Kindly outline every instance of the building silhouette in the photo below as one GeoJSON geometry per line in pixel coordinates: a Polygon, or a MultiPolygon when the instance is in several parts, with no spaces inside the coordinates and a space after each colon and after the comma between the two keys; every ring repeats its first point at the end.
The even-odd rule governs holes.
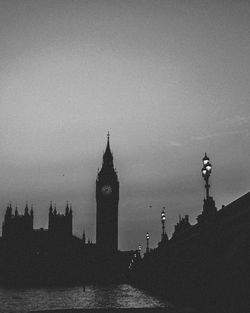
{"type": "Polygon", "coordinates": [[[96,219],[96,241],[97,247],[103,249],[115,252],[118,250],[118,214],[119,192],[119,183],[117,173],[114,167],[113,160],[113,156],[110,149],[109,133],[107,139],[107,144],[105,152],[103,155],[103,160],[102,167],[97,176],[96,183],[96,200],[97,204],[96,219]]]}
{"type": "Polygon", "coordinates": [[[118,221],[119,183],[117,173],[114,167],[108,133],[106,148],[103,156],[102,167],[97,176],[96,183],[96,244],[86,239],[86,235],[84,230],[81,240],[72,234],[72,221],[73,217],[72,206],[67,202],[63,214],[51,202],[48,208],[48,229],[34,229],[33,224],[34,213],[33,206],[29,207],[27,202],[22,214],[17,208],[13,209],[11,203],[7,206],[2,228],[2,238],[0,238],[0,284],[16,286],[33,285],[76,284],[118,282],[128,281],[140,287],[152,290],[165,296],[170,300],[177,303],[205,306],[217,306],[221,308],[220,313],[237,313],[240,307],[247,312],[247,304],[250,308],[250,192],[217,211],[214,199],[209,193],[209,178],[211,171],[211,166],[207,154],[203,159],[206,168],[201,169],[205,180],[206,195],[204,199],[201,213],[197,218],[197,224],[190,224],[188,215],[180,216],[170,239],[165,231],[165,210],[161,212],[162,229],[161,238],[157,248],[149,249],[149,235],[147,232],[147,252],[141,259],[140,248],[136,251],[118,251],[118,221]]]}
{"type": "MultiPolygon", "coordinates": [[[[9,240],[16,241],[32,239],[34,235],[34,231],[39,231],[33,228],[33,220],[34,216],[33,207],[32,205],[30,211],[27,202],[23,214],[19,213],[16,206],[14,213],[12,211],[12,203],[8,204],[2,225],[2,236],[3,240],[9,240]]],[[[68,201],[66,205],[64,214],[57,212],[56,206],[52,209],[52,201],[49,208],[49,214],[48,231],[47,229],[50,238],[64,239],[64,238],[72,236],[72,205],[69,208],[68,201]]],[[[40,231],[44,231],[44,229],[39,229],[40,231]]]]}
{"type": "Polygon", "coordinates": [[[60,238],[67,237],[71,237],[72,235],[72,207],[70,204],[70,208],[68,202],[66,203],[65,213],[63,214],[57,212],[56,207],[52,208],[52,202],[50,203],[49,214],[49,218],[48,231],[51,237],[56,237],[60,238]]]}
{"type": "Polygon", "coordinates": [[[34,229],[33,225],[34,211],[26,204],[23,214],[19,213],[17,207],[14,211],[11,203],[7,206],[2,228],[2,238],[0,238],[0,283],[11,285],[45,285],[96,282],[111,282],[124,281],[130,258],[134,251],[118,251],[118,218],[119,184],[117,173],[114,167],[112,153],[110,149],[109,136],[108,133],[106,149],[103,155],[102,167],[97,176],[96,183],[96,243],[86,239],[85,230],[81,239],[73,235],[72,228],[73,216],[72,205],[67,202],[63,213],[56,209],[56,205],[51,202],[48,208],[48,228],[34,229]]]}
{"type": "MultiPolygon", "coordinates": [[[[113,164],[113,156],[110,149],[109,136],[108,133],[106,149],[103,155],[103,160],[102,167],[98,174],[96,181],[96,201],[97,205],[96,214],[96,243],[99,249],[104,250],[112,251],[114,252],[118,250],[118,213],[119,191],[119,183],[117,173],[113,164]]],[[[16,206],[14,213],[11,202],[7,207],[2,226],[2,239],[13,240],[20,240],[26,238],[32,238],[34,231],[40,231],[33,228],[33,219],[34,217],[33,206],[29,209],[27,202],[23,214],[19,213],[16,206]]],[[[40,229],[43,233],[47,232],[50,239],[56,239],[61,240],[72,237],[72,205],[67,202],[64,213],[60,213],[54,204],[54,207],[50,201],[48,220],[48,230],[40,229]]],[[[84,231],[82,240],[85,245],[86,236],[84,231]]]]}
{"type": "MultiPolygon", "coordinates": [[[[217,210],[213,197],[206,192],[201,214],[197,218],[197,222],[191,226],[188,216],[180,217],[169,240],[162,238],[157,247],[145,254],[143,259],[134,259],[131,263],[129,274],[130,282],[140,287],[145,288],[167,297],[171,302],[179,304],[200,307],[202,312],[204,308],[209,310],[204,312],[237,313],[249,312],[250,306],[250,191],[231,203],[217,210]]],[[[207,191],[210,186],[206,183],[207,191]]]]}
{"type": "Polygon", "coordinates": [[[24,239],[31,236],[32,235],[33,227],[33,209],[31,206],[30,212],[28,206],[27,202],[24,210],[24,214],[19,214],[17,207],[16,206],[15,211],[13,214],[12,209],[13,211],[11,202],[7,207],[2,226],[2,237],[5,239],[24,239]]]}

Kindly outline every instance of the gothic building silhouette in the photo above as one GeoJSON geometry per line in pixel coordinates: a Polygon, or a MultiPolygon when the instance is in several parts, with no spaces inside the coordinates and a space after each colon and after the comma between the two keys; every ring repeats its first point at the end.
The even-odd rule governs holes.
{"type": "Polygon", "coordinates": [[[113,155],[110,148],[109,132],[108,134],[106,148],[103,156],[102,167],[97,176],[96,183],[96,243],[86,242],[85,230],[81,239],[73,235],[72,228],[73,216],[72,205],[67,202],[63,213],[57,210],[56,205],[51,202],[48,208],[48,229],[34,229],[33,224],[34,215],[33,206],[29,207],[27,202],[23,213],[18,212],[17,206],[14,211],[10,202],[7,207],[2,226],[2,238],[0,238],[0,283],[9,284],[19,284],[23,285],[28,284],[46,284],[63,283],[82,282],[82,280],[99,281],[117,280],[121,278],[121,273],[125,273],[132,252],[128,251],[118,252],[118,214],[119,192],[119,183],[117,173],[113,163],[113,155]]]}
{"type": "MultiPolygon", "coordinates": [[[[32,238],[34,231],[38,231],[33,228],[33,220],[34,216],[33,207],[32,205],[30,211],[27,202],[23,214],[19,213],[16,206],[14,214],[13,211],[11,202],[7,207],[2,226],[2,238],[9,240],[17,240],[19,241],[23,239],[32,238]]],[[[56,206],[52,209],[52,203],[50,203],[49,211],[49,215],[48,232],[51,238],[54,237],[60,239],[72,236],[72,206],[67,204],[66,203],[65,214],[57,212],[56,206]]],[[[44,229],[40,229],[40,231],[44,231],[44,229]]]]}
{"type": "Polygon", "coordinates": [[[110,149],[109,139],[109,135],[108,133],[107,144],[106,149],[103,155],[103,160],[102,167],[98,174],[96,182],[96,200],[97,204],[96,219],[96,245],[102,249],[113,251],[117,251],[118,247],[118,213],[119,191],[119,183],[117,173],[114,168],[113,161],[113,156],[110,149]]]}
{"type": "Polygon", "coordinates": [[[29,212],[29,210],[27,202],[24,210],[24,214],[19,214],[17,207],[16,206],[15,211],[13,214],[12,209],[12,204],[10,203],[7,207],[2,226],[2,236],[5,240],[6,238],[11,239],[17,239],[31,236],[32,235],[33,227],[33,208],[32,206],[29,212]]]}
{"type": "MultiPolygon", "coordinates": [[[[110,147],[109,138],[109,134],[108,132],[106,149],[103,155],[103,160],[102,167],[98,174],[96,181],[96,200],[97,204],[96,215],[96,243],[99,249],[114,251],[114,252],[118,250],[118,213],[119,191],[119,183],[117,173],[113,164],[113,156],[110,147]]],[[[2,226],[2,239],[8,239],[19,240],[26,237],[32,237],[32,232],[34,232],[33,223],[34,214],[33,210],[33,206],[29,209],[27,202],[23,214],[19,213],[16,206],[14,213],[11,202],[7,207],[2,226]]],[[[50,201],[48,221],[48,230],[41,229],[39,230],[47,231],[50,238],[58,239],[62,240],[68,237],[72,237],[72,205],[67,202],[64,214],[57,211],[56,205],[52,206],[52,202],[50,201]]],[[[85,244],[85,234],[84,232],[83,241],[85,244]]]]}
{"type": "Polygon", "coordinates": [[[56,209],[56,207],[52,208],[52,202],[50,203],[49,214],[49,218],[48,231],[51,236],[58,236],[59,238],[72,236],[72,205],[69,206],[68,202],[67,202],[65,210],[65,214],[58,213],[56,209]]]}
{"type": "MultiPolygon", "coordinates": [[[[231,313],[237,313],[236,308],[242,306],[246,311],[244,303],[250,304],[250,244],[250,192],[217,211],[214,199],[209,194],[208,178],[206,175],[206,192],[201,213],[197,218],[197,224],[190,225],[188,214],[180,218],[175,227],[173,235],[169,238],[165,231],[165,211],[162,212],[162,236],[157,248],[151,249],[147,246],[145,256],[141,258],[140,249],[136,251],[118,251],[118,220],[119,186],[118,176],[114,166],[108,133],[106,148],[103,156],[102,167],[96,178],[96,244],[86,243],[85,231],[81,240],[72,234],[72,222],[73,216],[72,205],[66,204],[64,213],[58,212],[57,208],[50,203],[48,210],[48,229],[33,229],[33,222],[34,215],[33,208],[26,204],[23,214],[19,213],[17,208],[13,209],[11,202],[7,207],[2,228],[2,238],[0,238],[0,284],[19,285],[36,285],[108,282],[122,282],[130,280],[132,284],[159,292],[175,301],[181,301],[185,304],[197,304],[204,305],[218,302],[219,297],[221,307],[225,307],[230,300],[235,309],[231,313]]],[[[206,162],[207,168],[211,170],[211,164],[206,162]]],[[[205,154],[203,161],[208,159],[205,154]]],[[[149,234],[146,238],[148,245],[149,234]]]]}

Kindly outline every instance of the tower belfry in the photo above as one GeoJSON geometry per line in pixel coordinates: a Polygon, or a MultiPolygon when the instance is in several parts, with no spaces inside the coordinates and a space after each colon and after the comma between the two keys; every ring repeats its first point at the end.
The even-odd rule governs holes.
{"type": "Polygon", "coordinates": [[[118,213],[119,191],[119,183],[116,171],[115,171],[113,163],[113,155],[110,148],[110,135],[108,132],[107,138],[107,142],[106,149],[103,155],[102,169],[98,173],[96,183],[96,199],[97,203],[96,226],[96,242],[97,246],[101,249],[113,251],[117,251],[118,247],[118,213]]]}

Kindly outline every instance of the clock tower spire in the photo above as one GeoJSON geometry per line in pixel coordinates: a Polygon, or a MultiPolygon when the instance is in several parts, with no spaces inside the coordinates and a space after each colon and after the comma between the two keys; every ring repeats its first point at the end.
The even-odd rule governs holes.
{"type": "Polygon", "coordinates": [[[108,168],[113,168],[113,157],[112,153],[110,149],[110,145],[109,141],[110,135],[108,131],[107,138],[107,144],[105,152],[103,155],[103,167],[107,168],[110,167],[108,168]]]}
{"type": "Polygon", "coordinates": [[[108,132],[107,138],[107,142],[106,149],[103,155],[103,160],[102,167],[97,176],[96,183],[96,200],[97,204],[96,225],[96,243],[99,249],[108,250],[113,252],[117,251],[118,247],[118,213],[119,191],[119,183],[117,174],[114,168],[113,161],[113,155],[110,148],[110,143],[109,141],[110,135],[108,132]]]}

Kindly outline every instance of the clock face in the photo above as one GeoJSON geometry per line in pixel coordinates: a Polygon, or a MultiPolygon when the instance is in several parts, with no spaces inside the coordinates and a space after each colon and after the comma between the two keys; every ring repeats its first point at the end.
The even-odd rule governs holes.
{"type": "Polygon", "coordinates": [[[112,189],[111,186],[107,185],[104,185],[101,189],[101,190],[103,194],[104,195],[108,195],[112,193],[112,189]]]}

